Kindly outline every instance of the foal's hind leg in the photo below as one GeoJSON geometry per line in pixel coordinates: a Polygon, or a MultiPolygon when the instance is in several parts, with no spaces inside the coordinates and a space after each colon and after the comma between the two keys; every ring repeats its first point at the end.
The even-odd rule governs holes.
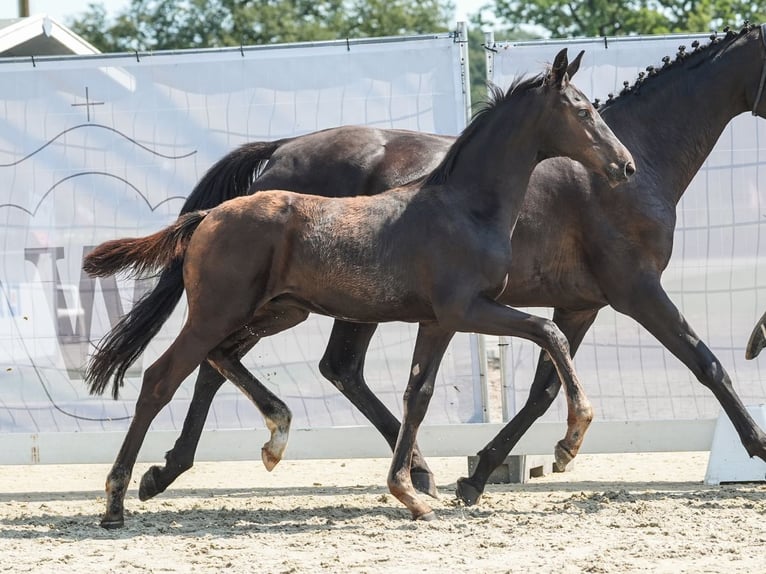
{"type": "MultiPolygon", "coordinates": [[[[345,397],[368,419],[382,435],[393,451],[395,447],[401,423],[372,392],[364,379],[364,362],[372,336],[377,328],[377,324],[352,323],[336,320],[324,355],[319,366],[321,373],[336,386],[345,397]]],[[[410,470],[410,474],[413,486],[419,491],[437,499],[438,492],[433,474],[427,464],[416,442],[414,442],[410,470]]]]}
{"type": "Polygon", "coordinates": [[[152,465],[144,474],[141,479],[139,489],[139,497],[143,502],[165,491],[169,485],[184,472],[192,468],[195,454],[213,398],[222,385],[227,380],[205,360],[200,366],[193,394],[181,433],[171,450],[165,454],[165,466],[152,465]]]}
{"type": "Polygon", "coordinates": [[[203,338],[198,336],[185,326],[181,333],[166,352],[145,371],[134,417],[106,482],[106,511],[101,520],[101,526],[108,529],[121,527],[124,522],[124,499],[137,456],[149,426],[158,413],[170,400],[186,376],[188,376],[205,356],[209,347],[203,338]]]}
{"type": "MultiPolygon", "coordinates": [[[[470,478],[460,478],[457,482],[456,494],[466,505],[473,505],[479,501],[490,475],[505,459],[521,438],[536,420],[546,412],[558,394],[561,383],[554,366],[546,351],[541,351],[534,379],[532,383],[527,401],[515,416],[505,426],[478,454],[479,459],[470,478]]],[[[570,353],[573,357],[588,330],[592,325],[598,313],[598,309],[574,312],[557,309],[554,312],[553,320],[567,338],[570,345],[570,353]]],[[[558,455],[556,464],[562,469],[572,458],[562,460],[562,454],[557,446],[558,455]]],[[[573,428],[571,434],[577,431],[573,428]]]]}
{"type": "Polygon", "coordinates": [[[211,352],[208,357],[209,361],[219,372],[236,385],[251,399],[264,416],[265,422],[271,434],[270,439],[263,445],[261,453],[264,466],[270,472],[281,460],[287,443],[292,415],[288,407],[277,397],[272,393],[242,365],[237,354],[233,352],[223,344],[211,352]]]}
{"type": "MultiPolygon", "coordinates": [[[[143,476],[140,485],[139,494],[140,500],[146,500],[162,492],[181,474],[192,467],[196,450],[212,400],[226,378],[205,360],[200,366],[193,394],[181,433],[173,448],[165,454],[166,463],[165,467],[151,466],[143,476]]],[[[272,335],[294,326],[305,320],[308,315],[305,311],[293,308],[284,308],[275,304],[271,304],[260,311],[257,317],[252,320],[247,327],[239,332],[236,347],[232,352],[240,359],[263,337],[272,335]]],[[[263,413],[273,401],[260,407],[257,402],[262,393],[250,394],[248,386],[239,387],[263,413]]],[[[263,385],[256,380],[258,385],[263,385]]]]}

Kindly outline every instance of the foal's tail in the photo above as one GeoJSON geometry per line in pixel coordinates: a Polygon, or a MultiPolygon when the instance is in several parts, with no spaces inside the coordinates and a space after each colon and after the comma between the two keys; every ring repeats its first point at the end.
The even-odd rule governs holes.
{"type": "Polygon", "coordinates": [[[194,211],[180,216],[175,223],[158,232],[142,238],[130,238],[107,241],[98,246],[83,259],[83,270],[92,277],[107,277],[122,271],[129,271],[132,276],[143,276],[150,272],[168,267],[174,260],[182,260],[191,237],[198,226],[209,211],[194,211]]]}
{"type": "Polygon", "coordinates": [[[162,268],[161,279],[156,288],[142,297],[129,313],[125,315],[100,343],[86,369],[85,378],[90,394],[102,394],[113,377],[112,395],[116,400],[127,368],[137,359],[171,314],[183,291],[183,257],[191,237],[208,212],[196,211],[182,216],[172,225],[161,231],[144,238],[133,238],[109,241],[98,246],[84,259],[83,268],[89,275],[96,277],[108,276],[123,270],[131,270],[136,275],[162,268]]]}
{"type": "MultiPolygon", "coordinates": [[[[103,339],[91,360],[86,371],[86,381],[90,386],[90,394],[102,394],[113,378],[112,396],[117,399],[127,369],[138,359],[172,313],[184,292],[183,275],[183,259],[156,251],[154,261],[141,264],[136,260],[131,261],[107,255],[105,244],[100,254],[92,252],[85,262],[88,272],[100,276],[105,276],[131,266],[138,274],[152,267],[163,267],[157,285],[140,299],[103,339]]],[[[212,208],[229,199],[247,194],[250,186],[262,168],[278,148],[290,139],[271,142],[256,142],[244,144],[223,157],[210,168],[191,192],[181,210],[181,214],[212,208]]],[[[130,251],[130,247],[124,244],[121,248],[130,251]]],[[[118,249],[119,242],[110,242],[118,249]]],[[[173,250],[178,256],[178,245],[173,250]]]]}

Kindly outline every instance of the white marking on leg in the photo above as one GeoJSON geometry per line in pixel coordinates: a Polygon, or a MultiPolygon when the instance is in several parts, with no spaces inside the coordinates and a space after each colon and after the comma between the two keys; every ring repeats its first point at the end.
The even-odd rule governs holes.
{"type": "Polygon", "coordinates": [[[412,374],[413,376],[417,376],[420,372],[420,369],[419,364],[415,364],[412,369],[412,374]]]}
{"type": "Polygon", "coordinates": [[[763,322],[760,326],[761,332],[764,337],[765,339],[766,337],[766,325],[763,324],[763,322]]]}
{"type": "Polygon", "coordinates": [[[283,420],[281,424],[265,416],[265,422],[271,433],[271,438],[262,446],[262,461],[267,470],[271,471],[281,460],[287,445],[289,433],[289,421],[285,424],[283,420]]]}

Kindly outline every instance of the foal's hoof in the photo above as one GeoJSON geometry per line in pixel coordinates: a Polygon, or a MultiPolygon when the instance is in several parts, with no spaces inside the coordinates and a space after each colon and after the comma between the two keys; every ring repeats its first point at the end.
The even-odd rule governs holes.
{"type": "Polygon", "coordinates": [[[124,526],[124,518],[120,517],[112,518],[105,516],[100,520],[100,526],[105,529],[110,530],[121,528],[124,526]]]}
{"type": "Polygon", "coordinates": [[[262,456],[262,461],[267,471],[271,472],[280,461],[281,457],[276,456],[270,451],[264,447],[261,452],[262,456]]]}
{"type": "Polygon", "coordinates": [[[166,489],[159,486],[159,474],[161,470],[158,466],[152,466],[143,474],[139,487],[139,498],[142,502],[150,499],[164,491],[166,489]]]}
{"type": "Polygon", "coordinates": [[[456,491],[456,496],[467,506],[472,506],[476,504],[480,501],[483,491],[479,489],[471,482],[469,478],[461,478],[457,480],[456,491]]]}
{"type": "Polygon", "coordinates": [[[411,470],[410,474],[413,487],[418,491],[435,499],[439,498],[438,492],[433,474],[424,471],[416,470],[411,470]]]}
{"type": "Polygon", "coordinates": [[[553,472],[564,472],[569,462],[575,457],[562,443],[564,441],[559,441],[554,450],[554,455],[553,472]]]}
{"type": "Polygon", "coordinates": [[[428,522],[436,520],[436,516],[435,511],[432,510],[416,516],[413,516],[413,520],[417,521],[421,521],[428,522]]]}

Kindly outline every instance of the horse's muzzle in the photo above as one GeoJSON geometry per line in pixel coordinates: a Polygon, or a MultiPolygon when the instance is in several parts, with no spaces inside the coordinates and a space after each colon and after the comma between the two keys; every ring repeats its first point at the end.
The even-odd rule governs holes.
{"type": "Polygon", "coordinates": [[[614,187],[624,182],[629,181],[632,176],[636,173],[635,165],[631,159],[620,164],[614,163],[610,164],[608,168],[608,178],[612,187],[614,187]]]}

